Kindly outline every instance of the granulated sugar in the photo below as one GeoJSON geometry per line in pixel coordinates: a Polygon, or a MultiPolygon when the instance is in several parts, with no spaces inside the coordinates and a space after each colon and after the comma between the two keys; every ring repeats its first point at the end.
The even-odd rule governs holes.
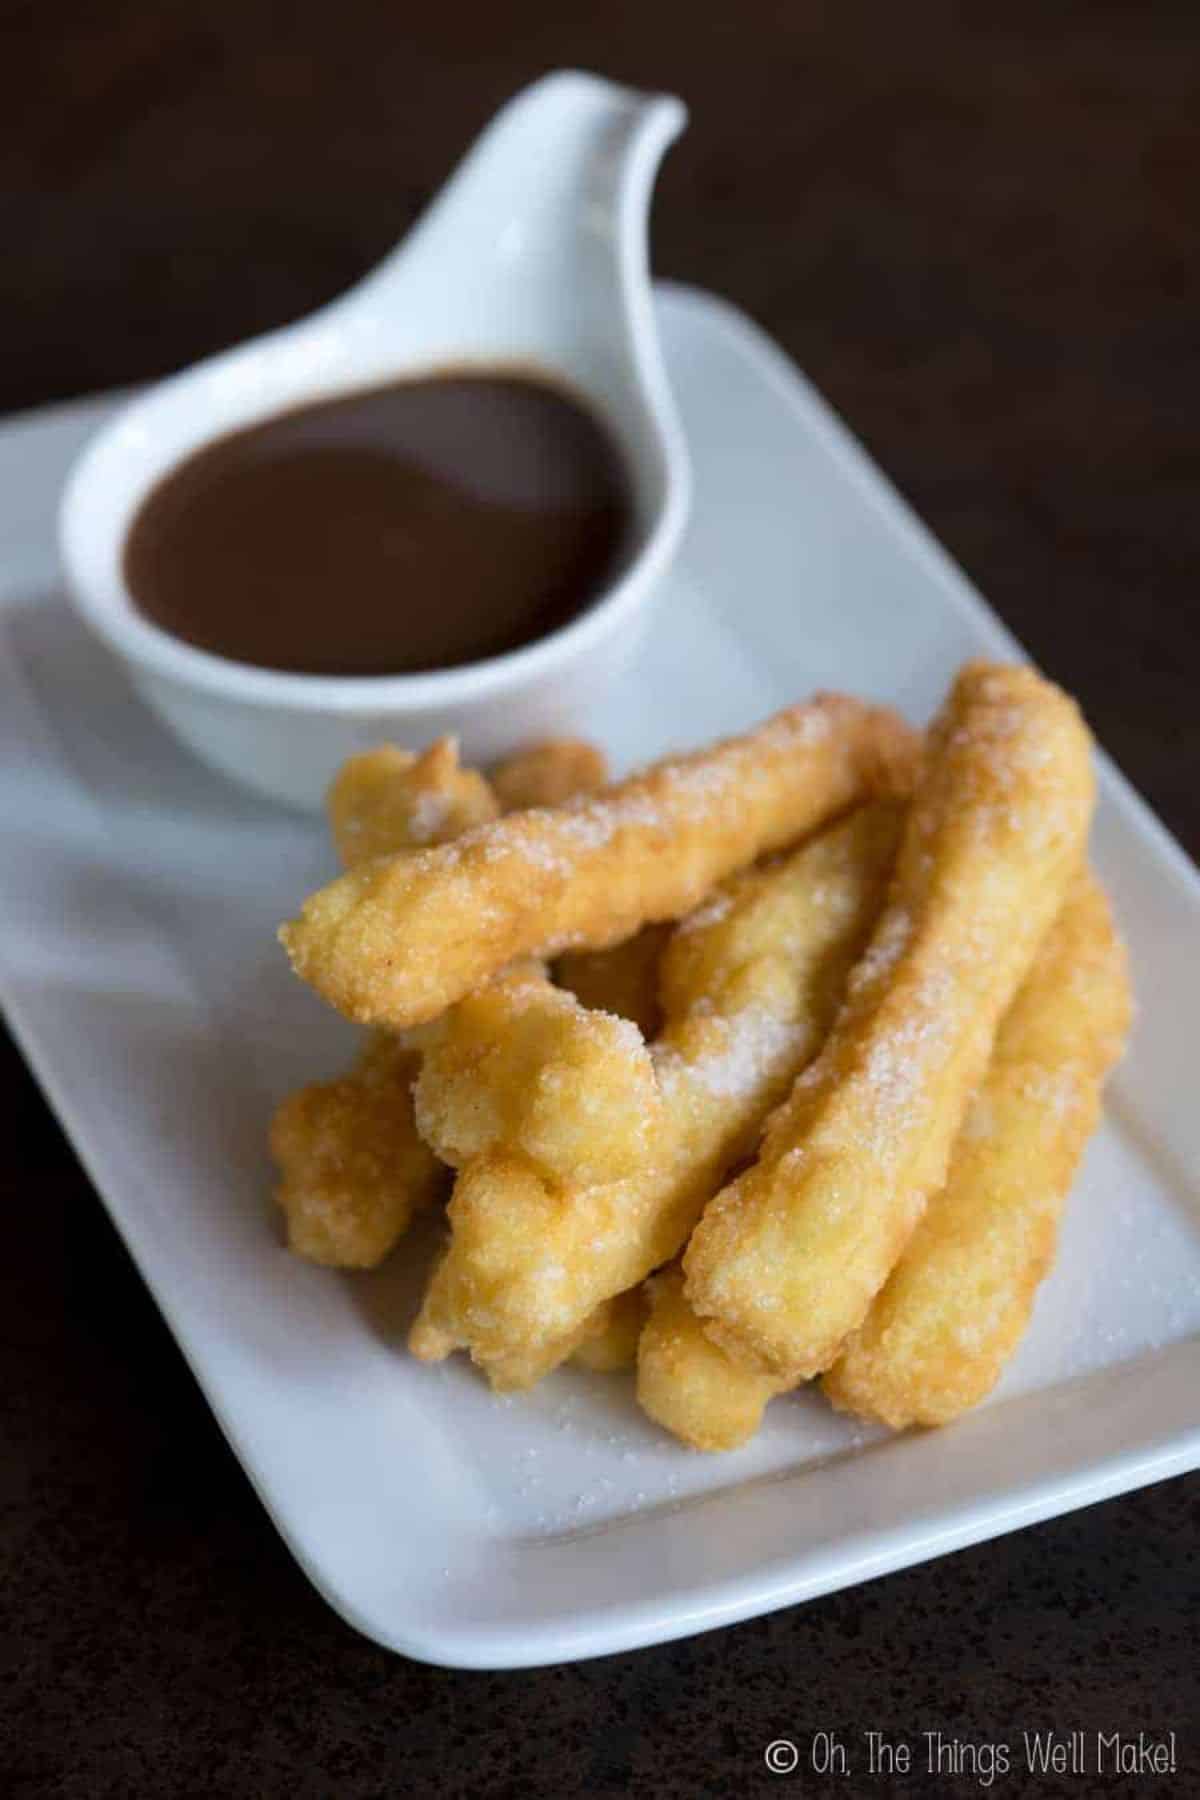
{"type": "MultiPolygon", "coordinates": [[[[629,1374],[600,1375],[568,1366],[530,1392],[501,1400],[461,1358],[437,1369],[401,1362],[395,1371],[462,1465],[462,1481],[477,1486],[479,1517],[493,1536],[568,1537],[638,1513],[700,1502],[707,1495],[770,1476],[803,1473],[832,1457],[856,1456],[887,1438],[887,1433],[833,1413],[814,1386],[771,1402],[761,1434],[740,1452],[706,1457],[683,1449],[638,1412],[629,1374]]],[[[1032,1328],[994,1397],[982,1409],[1153,1352],[1200,1331],[1200,1219],[1168,1186],[1133,1141],[1110,1123],[1101,1128],[1069,1206],[1056,1267],[1039,1293],[1032,1328]]],[[[1004,1431],[1020,1434],[1020,1410],[1005,1415],[1004,1431]]]]}
{"type": "Polygon", "coordinates": [[[416,797],[408,821],[409,832],[414,842],[420,844],[427,844],[445,827],[450,811],[451,803],[448,795],[432,790],[423,790],[416,797]]]}
{"type": "Polygon", "coordinates": [[[911,914],[904,907],[892,906],[885,913],[866,950],[853,971],[850,980],[850,993],[856,993],[867,987],[883,981],[891,972],[908,946],[912,934],[913,922],[911,914]]]}
{"type": "Polygon", "coordinates": [[[719,1048],[698,1059],[685,1061],[672,1048],[654,1053],[658,1077],[666,1089],[682,1079],[696,1084],[711,1094],[731,1098],[752,1094],[792,1054],[805,1035],[802,1026],[779,1018],[761,1008],[749,1008],[730,1018],[713,1022],[723,1038],[719,1048]]]}
{"type": "Polygon", "coordinates": [[[685,935],[704,930],[716,925],[726,918],[733,903],[733,896],[728,889],[718,888],[703,904],[681,921],[677,929],[677,935],[685,935]]]}

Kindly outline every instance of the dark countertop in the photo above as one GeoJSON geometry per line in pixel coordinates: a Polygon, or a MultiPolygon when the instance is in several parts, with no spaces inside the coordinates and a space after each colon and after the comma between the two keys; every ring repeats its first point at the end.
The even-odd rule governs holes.
{"type": "MultiPolygon", "coordinates": [[[[351,6],[45,1],[6,8],[0,61],[7,308],[0,346],[0,410],[152,376],[329,298],[388,248],[494,106],[530,76],[565,63],[684,93],[694,125],[668,161],[656,212],[658,270],[724,290],[770,328],[829,397],[1043,665],[1080,695],[1099,736],[1193,854],[1200,850],[1200,676],[1196,179],[1200,173],[1200,21],[1191,5],[1015,0],[1007,7],[755,1],[722,9],[618,0],[592,10],[533,1],[410,12],[369,0],[351,6]]],[[[998,1779],[992,1793],[1200,1792],[1198,1477],[1183,1478],[820,1602],[690,1642],[531,1674],[461,1675],[405,1663],[358,1638],[319,1601],[275,1535],[16,1052],[8,1047],[0,1181],[13,1231],[0,1264],[3,1614],[10,1654],[0,1713],[4,1792],[22,1796],[688,1795],[768,1791],[951,1794],[984,1791],[968,1776],[890,1782],[768,1776],[761,1759],[768,1740],[875,1729],[920,1743],[926,1729],[987,1743],[1031,1729],[1178,1732],[1179,1774],[1142,1782],[998,1779]]]]}

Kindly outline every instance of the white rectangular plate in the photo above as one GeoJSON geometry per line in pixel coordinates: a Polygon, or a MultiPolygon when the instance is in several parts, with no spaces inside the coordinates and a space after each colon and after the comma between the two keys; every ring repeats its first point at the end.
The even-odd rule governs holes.
{"type": "MultiPolygon", "coordinates": [[[[1200,1166],[1194,1021],[1200,1017],[1200,878],[1116,772],[1106,766],[1094,849],[1132,946],[1141,1021],[1070,1207],[1062,1252],[1023,1348],[992,1403],[946,1432],[894,1439],[854,1428],[809,1394],[776,1403],[758,1441],[735,1455],[707,1459],[679,1448],[637,1414],[628,1380],[564,1370],[525,1398],[495,1400],[462,1361],[422,1368],[400,1348],[429,1242],[407,1242],[385,1271],[352,1279],[309,1268],[280,1248],[263,1137],[272,1103],[298,1081],[334,1071],[351,1039],[286,969],[273,929],[333,867],[320,827],[258,805],[190,762],[150,718],[58,594],[52,516],[63,473],[109,403],[33,415],[0,431],[0,774],[6,841],[0,869],[0,983],[12,1025],[264,1504],[312,1582],[355,1627],[387,1646],[436,1663],[497,1668],[581,1657],[686,1635],[808,1598],[1194,1466],[1200,1461],[1200,1246],[1194,1173],[1200,1166]]],[[[622,764],[744,726],[819,685],[860,690],[925,718],[966,656],[1014,653],[1014,643],[796,370],[741,316],[703,294],[665,287],[658,296],[666,350],[696,464],[694,522],[635,676],[591,724],[622,764]]]]}

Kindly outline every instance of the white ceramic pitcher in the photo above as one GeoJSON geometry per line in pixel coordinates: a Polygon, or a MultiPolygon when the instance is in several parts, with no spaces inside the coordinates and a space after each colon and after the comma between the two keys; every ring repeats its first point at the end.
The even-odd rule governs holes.
{"type": "Polygon", "coordinates": [[[486,761],[532,738],[578,726],[589,704],[635,650],[649,605],[679,542],[690,498],[687,457],[659,352],[648,270],[647,215],[658,162],[686,119],[679,100],[626,90],[585,74],[563,72],[530,86],[500,111],[414,229],[379,267],[345,296],[302,321],[214,357],[159,384],[130,404],[84,452],[67,485],[60,516],[61,546],[70,589],[82,616],[126,662],[137,688],[178,736],[209,763],[251,787],[296,806],[318,807],[337,764],[356,750],[385,739],[416,746],[445,731],[459,734],[468,758],[486,761]],[[167,634],[135,610],[123,576],[123,550],[130,523],[149,490],[186,456],[231,431],[318,399],[437,368],[513,364],[557,378],[580,393],[608,421],[625,455],[634,499],[634,543],[614,581],[578,619],[510,654],[442,672],[378,677],[325,677],[272,672],[209,654],[167,634]]]}

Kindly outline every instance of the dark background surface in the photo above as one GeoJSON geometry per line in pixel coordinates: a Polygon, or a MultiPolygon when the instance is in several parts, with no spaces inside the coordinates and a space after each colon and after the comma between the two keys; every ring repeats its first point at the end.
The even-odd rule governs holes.
{"type": "MultiPolygon", "coordinates": [[[[1045,667],[1079,694],[1100,737],[1193,853],[1200,849],[1198,334],[1199,27],[1194,4],[818,5],[549,4],[425,7],[115,0],[104,8],[46,0],[0,8],[0,217],[4,246],[0,410],[150,377],[328,299],[386,251],[492,109],[517,85],[555,65],[574,64],[685,94],[694,119],[661,180],[654,241],[659,271],[720,289],[750,310],[805,367],[1045,667]]],[[[319,1601],[276,1538],[15,1051],[2,1055],[10,1127],[0,1139],[0,1181],[9,1229],[0,1263],[0,1490],[7,1669],[0,1700],[0,1787],[12,1795],[689,1795],[768,1791],[951,1794],[982,1792],[969,1778],[852,1783],[768,1776],[762,1747],[822,1730],[1013,1739],[1024,1728],[1178,1731],[1179,1775],[1141,1783],[997,1781],[992,1793],[1200,1793],[1197,1531],[1200,1479],[1182,1479],[777,1617],[674,1646],[529,1674],[456,1674],[405,1663],[358,1639],[319,1601]]]]}

